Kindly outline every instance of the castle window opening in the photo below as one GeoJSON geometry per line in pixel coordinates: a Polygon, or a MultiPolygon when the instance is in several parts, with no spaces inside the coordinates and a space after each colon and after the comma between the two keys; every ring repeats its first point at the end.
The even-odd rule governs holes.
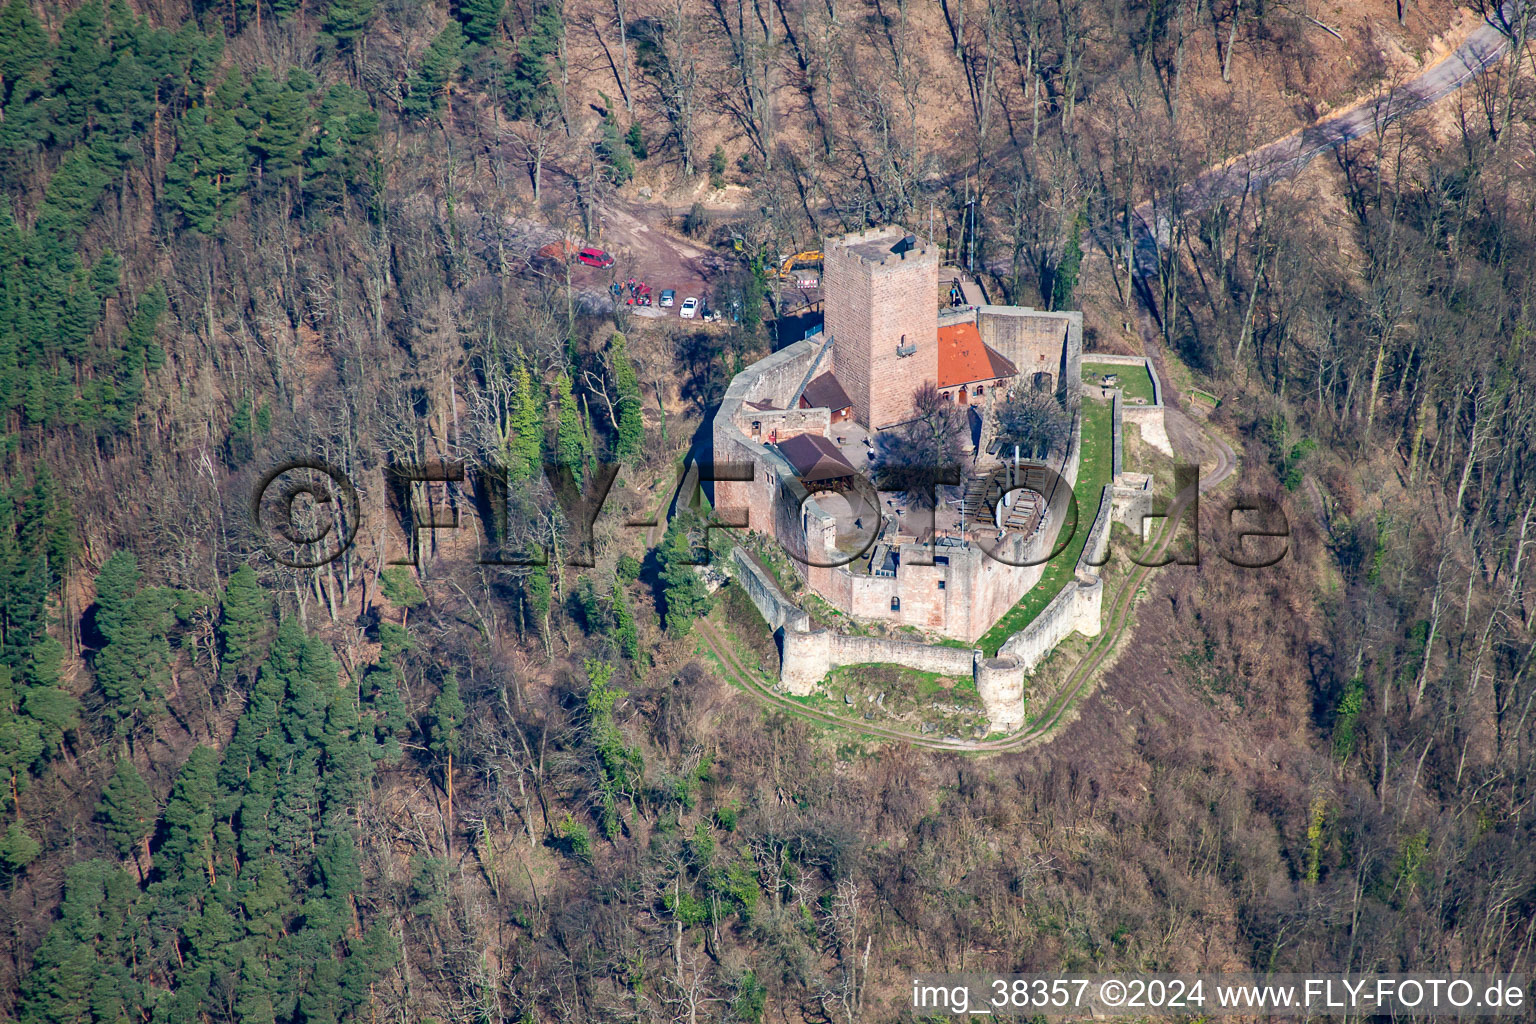
{"type": "Polygon", "coordinates": [[[893,596],[891,599],[891,611],[900,611],[900,600],[899,596],[893,596]]]}
{"type": "Polygon", "coordinates": [[[937,587],[938,590],[942,591],[946,589],[946,581],[942,579],[937,581],[938,586],[937,587]]]}

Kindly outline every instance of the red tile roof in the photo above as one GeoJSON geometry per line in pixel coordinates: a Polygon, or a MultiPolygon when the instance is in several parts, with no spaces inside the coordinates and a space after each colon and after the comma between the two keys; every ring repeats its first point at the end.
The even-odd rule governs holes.
{"type": "Polygon", "coordinates": [[[1012,362],[983,342],[974,323],[962,323],[938,328],[938,375],[937,386],[942,389],[1015,376],[1018,371],[1012,362]]]}

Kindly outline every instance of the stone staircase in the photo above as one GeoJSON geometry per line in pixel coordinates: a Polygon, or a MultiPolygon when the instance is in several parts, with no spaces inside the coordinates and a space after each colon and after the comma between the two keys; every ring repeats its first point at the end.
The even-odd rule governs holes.
{"type": "Polygon", "coordinates": [[[827,353],[831,348],[833,340],[831,333],[827,332],[824,340],[799,384],[788,400],[784,408],[789,409],[796,409],[803,394],[808,385],[815,377],[827,353]]]}

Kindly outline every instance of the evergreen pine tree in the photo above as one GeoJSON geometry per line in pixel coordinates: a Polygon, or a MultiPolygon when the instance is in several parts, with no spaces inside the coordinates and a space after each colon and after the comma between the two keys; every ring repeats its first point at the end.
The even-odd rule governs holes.
{"type": "Polygon", "coordinates": [[[603,166],[603,174],[613,185],[622,185],[633,179],[634,169],[634,158],[619,129],[616,119],[610,110],[604,117],[599,138],[596,145],[597,154],[603,166]]]}
{"type": "Polygon", "coordinates": [[[217,784],[218,754],[210,748],[199,745],[194,748],[178,774],[163,814],[165,834],[157,859],[157,870],[181,893],[199,889],[216,881],[214,803],[220,792],[217,784]]]}
{"type": "Polygon", "coordinates": [[[378,661],[364,677],[364,691],[367,708],[373,723],[374,733],[379,745],[374,752],[376,757],[391,762],[400,757],[399,735],[406,731],[409,721],[399,688],[401,673],[396,659],[410,646],[408,631],[393,623],[379,622],[380,656],[378,661]]]}
{"type": "Polygon", "coordinates": [[[645,141],[641,124],[637,121],[631,123],[630,127],[626,135],[626,142],[636,160],[641,161],[648,159],[648,147],[645,141]]]}
{"type": "Polygon", "coordinates": [[[133,941],[142,924],[138,889],[131,877],[116,865],[102,860],[90,860],[68,867],[61,910],[35,955],[33,967],[20,986],[19,1024],[47,1024],[148,1019],[144,987],[126,970],[137,954],[133,941]]]}
{"type": "Polygon", "coordinates": [[[45,745],[36,722],[21,712],[21,698],[10,668],[0,664],[0,773],[4,774],[5,788],[0,793],[0,808],[8,809],[15,803],[15,796],[25,789],[33,768],[43,756],[45,745]]]}
{"type": "Polygon", "coordinates": [[[147,859],[149,854],[148,841],[156,820],[157,809],[153,796],[134,765],[126,759],[120,759],[112,776],[108,781],[96,810],[107,834],[124,858],[142,844],[147,859]]]}
{"type": "Polygon", "coordinates": [[[636,620],[620,582],[615,581],[611,596],[615,621],[614,636],[625,659],[640,664],[643,669],[645,661],[645,655],[642,649],[636,620]]]}
{"type": "Polygon", "coordinates": [[[44,247],[53,249],[55,259],[64,250],[71,248],[92,214],[111,177],[109,170],[114,162],[106,158],[101,148],[80,143],[68,152],[50,179],[38,214],[35,233],[44,247]]]}
{"type": "Polygon", "coordinates": [[[694,620],[707,612],[711,603],[707,588],[695,568],[689,529],[696,517],[686,509],[671,520],[657,553],[667,629],[675,633],[686,633],[694,620]]]}
{"type": "Polygon", "coordinates": [[[183,116],[178,133],[179,147],[165,174],[165,193],[169,203],[192,229],[205,235],[213,233],[222,222],[232,215],[241,196],[249,173],[250,155],[246,145],[246,132],[232,112],[193,107],[183,116]]]}
{"type": "Polygon", "coordinates": [[[153,588],[134,593],[123,609],[111,612],[104,626],[98,613],[98,623],[108,643],[95,657],[96,682],[107,697],[107,714],[117,720],[120,734],[127,734],[160,694],[168,676],[169,650],[165,635],[170,626],[171,604],[175,594],[161,589],[153,588]]]}
{"type": "Polygon", "coordinates": [[[555,439],[555,464],[571,471],[579,488],[583,479],[589,452],[587,438],[581,422],[581,415],[578,403],[572,391],[572,382],[567,374],[563,373],[556,379],[556,392],[558,404],[558,415],[555,439]]]}
{"type": "Polygon", "coordinates": [[[553,590],[547,566],[543,565],[535,565],[523,579],[522,588],[527,604],[527,611],[533,615],[536,626],[547,639],[548,625],[548,618],[552,605],[553,590]]]}
{"type": "Polygon", "coordinates": [[[1082,220],[1080,216],[1074,222],[1072,232],[1067,241],[1061,258],[1052,274],[1051,310],[1069,309],[1072,303],[1083,254],[1081,243],[1082,220]]]}
{"type": "Polygon", "coordinates": [[[383,570],[379,575],[380,588],[386,599],[396,606],[402,608],[402,626],[410,609],[426,604],[426,596],[406,566],[395,566],[383,570]]]}
{"type": "Polygon", "coordinates": [[[0,839],[0,874],[12,875],[18,873],[33,861],[41,851],[41,845],[17,823],[12,822],[0,839]]]}
{"type": "Polygon", "coordinates": [[[235,991],[235,1002],[236,1018],[244,1024],[277,1024],[273,995],[278,986],[272,977],[264,957],[248,956],[243,960],[239,984],[235,991]]]}
{"type": "Polygon", "coordinates": [[[68,144],[83,138],[91,126],[90,117],[98,97],[102,96],[110,65],[110,49],[101,42],[106,30],[104,8],[98,0],[80,6],[63,20],[53,62],[53,80],[61,102],[56,111],[56,141],[68,144]]]}
{"type": "Polygon", "coordinates": [[[268,599],[249,564],[243,564],[230,576],[221,604],[219,634],[223,650],[221,662],[224,671],[234,678],[249,672],[259,655],[262,641],[269,629],[270,617],[268,599]]]}
{"type": "Polygon", "coordinates": [[[492,42],[499,33],[500,24],[505,5],[505,0],[459,0],[456,4],[456,14],[464,29],[464,33],[472,42],[484,45],[492,42]]]}
{"type": "Polygon", "coordinates": [[[509,480],[514,483],[528,479],[540,473],[542,462],[544,426],[543,398],[527,366],[519,366],[516,375],[516,390],[506,457],[509,480]]]}
{"type": "Polygon", "coordinates": [[[323,826],[327,832],[350,827],[348,810],[360,803],[366,794],[368,781],[372,771],[371,739],[365,741],[360,728],[357,691],[352,687],[333,687],[321,743],[324,754],[323,807],[328,819],[323,826]]]}
{"type": "Polygon", "coordinates": [[[306,169],[306,188],[314,197],[330,202],[339,202],[349,190],[365,181],[374,156],[379,125],[378,116],[369,105],[366,95],[348,85],[338,84],[328,88],[317,113],[318,128],[311,136],[305,155],[306,169]]]}
{"type": "Polygon", "coordinates": [[[95,623],[98,631],[108,640],[121,629],[134,597],[138,593],[141,575],[136,558],[131,551],[124,549],[115,552],[104,561],[95,581],[97,590],[95,623]]]}
{"type": "Polygon", "coordinates": [[[551,82],[550,60],[559,53],[565,29],[557,3],[546,3],[538,13],[517,46],[517,58],[506,78],[507,108],[513,117],[520,120],[530,119],[553,102],[555,90],[551,82]]]}
{"type": "Polygon", "coordinates": [[[293,179],[302,168],[302,157],[314,121],[309,101],[315,84],[313,78],[299,68],[292,69],[285,80],[278,82],[264,67],[256,75],[247,90],[244,105],[237,115],[247,133],[247,144],[265,171],[281,179],[293,179]]]}
{"type": "Polygon", "coordinates": [[[374,10],[376,0],[332,0],[322,22],[322,29],[337,42],[339,48],[346,50],[353,48],[358,37],[362,35],[374,10]]]}
{"type": "Polygon", "coordinates": [[[90,279],[83,269],[73,275],[71,287],[62,309],[58,324],[58,335],[59,347],[63,354],[75,362],[80,362],[86,354],[88,344],[101,316],[101,298],[91,286],[90,279]]]}
{"type": "Polygon", "coordinates": [[[642,453],[644,442],[644,433],[642,413],[642,400],[638,378],[627,352],[627,343],[623,334],[615,333],[610,339],[610,361],[616,394],[617,418],[617,436],[615,453],[621,462],[632,464],[642,453]]]}
{"type": "Polygon", "coordinates": [[[444,679],[439,695],[434,699],[430,711],[430,750],[444,766],[444,777],[447,800],[449,847],[451,852],[451,838],[454,828],[453,805],[453,774],[454,758],[459,749],[458,727],[464,713],[465,708],[460,695],[456,672],[450,669],[444,679]]]}
{"type": "Polygon", "coordinates": [[[401,102],[402,112],[413,119],[425,119],[436,114],[442,109],[453,79],[459,71],[464,40],[458,21],[450,21],[425,52],[416,71],[408,80],[406,93],[401,102]]]}
{"type": "Polygon", "coordinates": [[[110,249],[105,249],[91,267],[90,278],[91,286],[99,298],[104,301],[116,294],[120,284],[121,259],[110,249]]]}
{"type": "Polygon", "coordinates": [[[9,0],[0,11],[0,101],[7,101],[15,93],[16,83],[38,69],[48,57],[51,46],[45,31],[26,0],[9,0]]]}

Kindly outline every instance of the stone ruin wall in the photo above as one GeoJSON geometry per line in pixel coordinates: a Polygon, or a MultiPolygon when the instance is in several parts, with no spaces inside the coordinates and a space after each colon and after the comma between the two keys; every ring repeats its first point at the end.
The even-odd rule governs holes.
{"type": "Polygon", "coordinates": [[[1050,373],[1054,393],[1065,397],[1081,379],[1082,345],[1082,316],[1080,312],[1045,312],[1026,307],[988,305],[975,307],[975,320],[982,340],[1012,361],[1018,369],[1020,378],[1027,383],[1033,381],[1035,373],[1050,373]]]}
{"type": "Polygon", "coordinates": [[[745,408],[739,419],[749,440],[756,440],[761,444],[776,435],[779,442],[803,434],[826,436],[830,426],[830,411],[824,408],[761,411],[745,408]],[[751,428],[754,423],[759,425],[757,436],[753,437],[751,428]]]}
{"type": "Polygon", "coordinates": [[[1151,377],[1153,392],[1153,403],[1149,405],[1135,405],[1122,401],[1120,413],[1126,422],[1137,426],[1144,441],[1165,455],[1173,457],[1174,453],[1166,426],[1166,411],[1163,384],[1151,360],[1143,357],[1090,353],[1087,358],[1092,362],[1115,365],[1138,366],[1143,367],[1151,377]]]}

